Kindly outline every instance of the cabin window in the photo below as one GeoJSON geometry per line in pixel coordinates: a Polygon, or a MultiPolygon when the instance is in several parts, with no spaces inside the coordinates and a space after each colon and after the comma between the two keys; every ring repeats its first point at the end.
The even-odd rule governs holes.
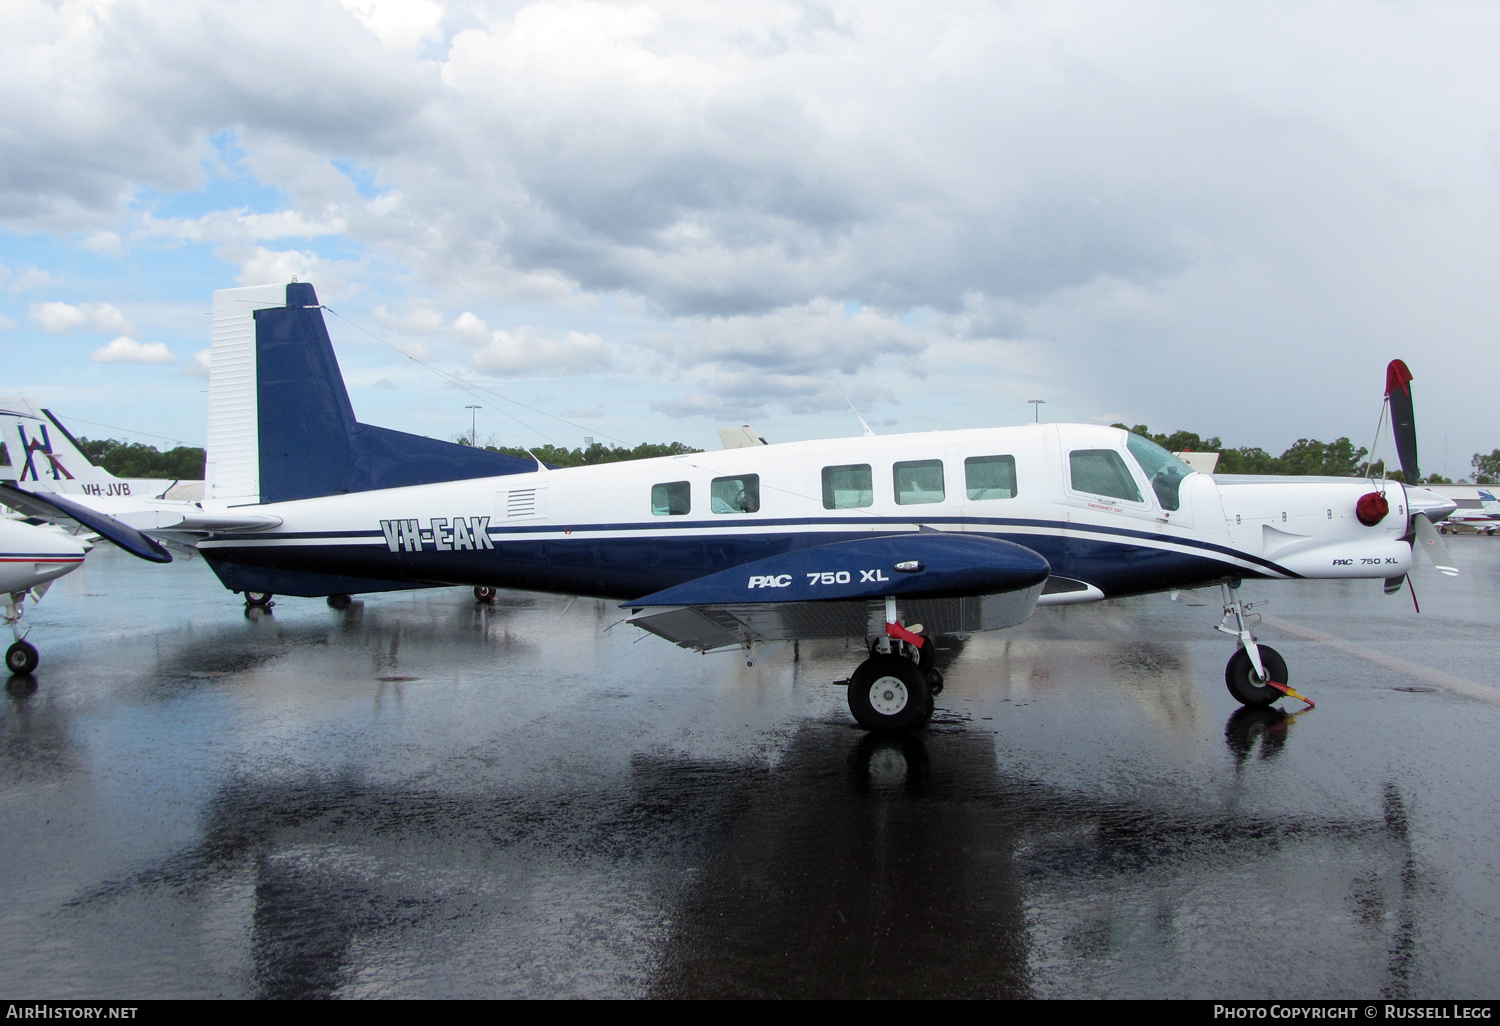
{"type": "Polygon", "coordinates": [[[710,498],[712,513],[754,513],[760,510],[759,485],[758,475],[751,474],[735,477],[714,478],[712,482],[710,498]]]}
{"type": "Polygon", "coordinates": [[[1127,434],[1127,447],[1142,468],[1164,510],[1175,511],[1180,508],[1180,486],[1183,480],[1194,472],[1186,463],[1158,444],[1137,434],[1127,434]]]}
{"type": "Polygon", "coordinates": [[[1143,502],[1141,494],[1123,459],[1117,451],[1110,449],[1075,450],[1069,454],[1072,488],[1077,491],[1135,502],[1143,502]]]}
{"type": "Polygon", "coordinates": [[[826,509],[840,509],[870,507],[873,503],[873,479],[870,465],[825,466],[822,470],[822,484],[823,504],[826,509]]]}
{"type": "Polygon", "coordinates": [[[651,511],[654,516],[670,516],[687,515],[690,511],[690,483],[685,481],[652,485],[651,493],[651,511]]]}
{"type": "Polygon", "coordinates": [[[943,467],[942,460],[897,462],[894,466],[895,496],[897,504],[918,504],[943,502],[945,497],[943,467]]]}
{"type": "Polygon", "coordinates": [[[988,500],[1014,498],[1017,494],[1016,483],[1015,457],[1007,455],[971,457],[965,460],[966,493],[969,500],[988,500]]]}

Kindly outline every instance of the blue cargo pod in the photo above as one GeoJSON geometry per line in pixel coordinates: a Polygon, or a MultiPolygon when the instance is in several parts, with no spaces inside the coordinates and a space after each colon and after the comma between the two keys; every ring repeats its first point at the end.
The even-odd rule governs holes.
{"type": "Polygon", "coordinates": [[[981,536],[926,532],[836,542],[792,551],[722,571],[622,604],[629,607],[865,599],[893,595],[899,597],[950,597],[1011,592],[1043,583],[1051,571],[1047,560],[1034,550],[1009,542],[981,536]]]}
{"type": "Polygon", "coordinates": [[[622,604],[638,611],[646,607],[671,607],[629,621],[684,647],[705,650],[769,640],[876,636],[883,631],[885,596],[895,596],[903,623],[922,623],[929,635],[999,629],[1028,619],[1051,569],[1045,558],[1025,546],[981,536],[925,532],[842,541],[796,550],[716,573],[622,604]]]}

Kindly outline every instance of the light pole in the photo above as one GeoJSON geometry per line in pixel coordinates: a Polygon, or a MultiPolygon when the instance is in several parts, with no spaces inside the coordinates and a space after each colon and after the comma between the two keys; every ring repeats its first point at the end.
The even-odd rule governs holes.
{"type": "Polygon", "coordinates": [[[477,447],[477,410],[482,407],[477,405],[468,405],[464,408],[471,409],[471,441],[471,447],[477,447]]]}
{"type": "Polygon", "coordinates": [[[1034,423],[1039,423],[1039,409],[1040,405],[1045,403],[1045,400],[1039,399],[1034,399],[1026,401],[1034,407],[1034,423]]]}

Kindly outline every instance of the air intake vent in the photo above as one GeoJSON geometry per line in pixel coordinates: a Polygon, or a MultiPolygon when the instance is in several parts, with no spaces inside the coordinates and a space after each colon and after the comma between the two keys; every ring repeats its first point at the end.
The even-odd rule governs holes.
{"type": "Polygon", "coordinates": [[[503,493],[502,512],[505,520],[535,519],[545,516],[545,490],[538,488],[528,488],[526,489],[516,489],[503,493]]]}

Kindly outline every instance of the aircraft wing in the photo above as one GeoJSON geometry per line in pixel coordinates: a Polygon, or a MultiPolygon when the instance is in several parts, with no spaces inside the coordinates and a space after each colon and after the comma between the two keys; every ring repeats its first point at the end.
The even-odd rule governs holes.
{"type": "Polygon", "coordinates": [[[132,526],[70,498],[51,493],[39,494],[27,491],[8,483],[0,482],[0,501],[27,514],[51,519],[60,517],[74,520],[134,555],[149,561],[165,563],[172,561],[172,556],[164,547],[132,526]]]}
{"type": "Polygon", "coordinates": [[[655,607],[651,612],[633,617],[629,622],[684,647],[702,651],[759,641],[872,636],[883,633],[886,596],[895,596],[904,623],[920,623],[929,635],[999,629],[1025,621],[1031,614],[1051,570],[1046,560],[1032,549],[993,538],[937,532],[924,532],[838,542],[803,548],[708,575],[625,604],[637,613],[655,607]]]}

